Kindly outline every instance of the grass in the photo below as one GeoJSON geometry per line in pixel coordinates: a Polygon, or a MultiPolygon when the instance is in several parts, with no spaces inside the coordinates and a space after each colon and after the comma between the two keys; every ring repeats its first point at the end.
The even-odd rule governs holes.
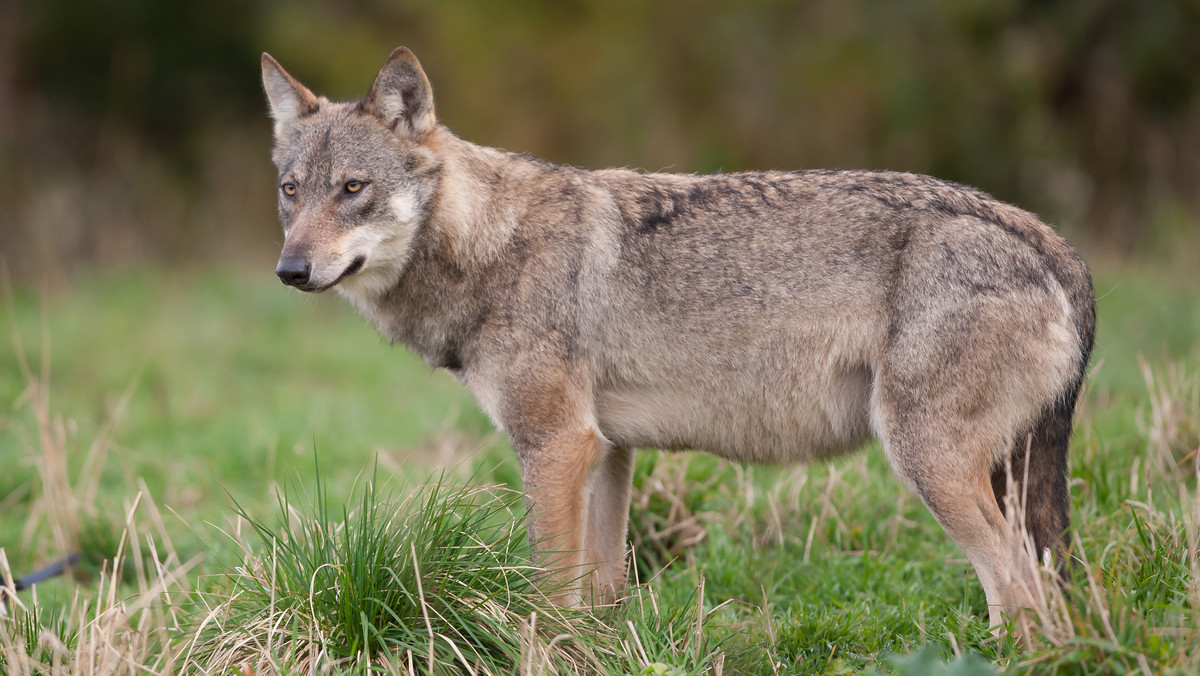
{"type": "Polygon", "coordinates": [[[1072,454],[1076,546],[1087,560],[1073,586],[1048,601],[1056,634],[1030,650],[988,633],[984,596],[969,565],[917,500],[896,482],[877,448],[826,465],[780,468],[737,466],[704,455],[639,453],[631,527],[638,583],[624,607],[584,613],[556,611],[538,591],[519,517],[518,471],[505,442],[457,383],[379,338],[335,298],[290,295],[264,274],[227,271],[201,279],[147,269],[102,275],[49,295],[18,287],[0,317],[0,459],[0,574],[23,574],[71,550],[84,552],[72,574],[21,593],[0,628],[0,672],[30,673],[174,673],[409,672],[534,673],[581,670],[652,674],[783,674],[1194,673],[1200,670],[1200,595],[1195,554],[1200,548],[1196,452],[1200,438],[1200,277],[1183,267],[1135,265],[1103,270],[1097,277],[1100,323],[1094,373],[1083,399],[1072,454]]]}
{"type": "Polygon", "coordinates": [[[285,495],[280,498],[280,523],[272,529],[240,509],[237,515],[251,527],[254,543],[233,535],[243,553],[231,570],[220,602],[207,614],[186,660],[223,672],[245,667],[255,672],[312,672],[324,665],[374,667],[398,673],[420,666],[431,672],[458,668],[478,673],[512,673],[539,655],[539,661],[556,671],[578,671],[597,663],[592,646],[571,641],[550,650],[547,646],[557,635],[578,632],[577,626],[597,624],[584,613],[556,608],[536,583],[537,570],[529,565],[527,538],[522,526],[523,496],[513,491],[434,483],[411,493],[398,504],[371,480],[352,501],[354,509],[336,515],[318,480],[315,500],[298,509],[285,495]]]}

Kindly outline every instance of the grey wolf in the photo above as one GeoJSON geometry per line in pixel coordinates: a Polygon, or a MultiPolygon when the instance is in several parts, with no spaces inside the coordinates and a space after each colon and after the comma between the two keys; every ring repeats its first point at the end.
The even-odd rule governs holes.
{"type": "Polygon", "coordinates": [[[530,505],[529,532],[541,559],[566,580],[587,564],[596,568],[557,597],[564,604],[612,600],[625,585],[627,520],[635,448],[698,449],[743,462],[784,463],[831,458],[877,438],[896,473],[921,499],[974,566],[986,594],[991,622],[1031,604],[1032,571],[1007,521],[1009,489],[1027,497],[1024,524],[1034,543],[1033,555],[1066,558],[1068,447],[1074,409],[1093,342],[1095,315],[1090,273],[1073,247],[1035,216],[971,188],[920,175],[874,171],[776,171],[711,175],[656,174],[620,169],[585,171],[468,143],[437,122],[430,83],[413,53],[401,47],[390,55],[363,100],[343,103],[316,96],[264,53],[261,69],[274,127],[279,216],[286,236],[276,272],[284,283],[307,293],[335,289],[390,341],[404,344],[433,367],[448,369],[508,436],[521,466],[530,505]],[[551,563],[548,551],[568,553],[551,563]]]}

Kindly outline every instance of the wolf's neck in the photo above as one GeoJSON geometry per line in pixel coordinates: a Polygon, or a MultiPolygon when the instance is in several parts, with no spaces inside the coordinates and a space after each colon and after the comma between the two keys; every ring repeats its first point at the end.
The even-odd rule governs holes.
{"type": "Polygon", "coordinates": [[[430,203],[428,219],[414,241],[410,259],[398,283],[382,296],[349,298],[355,306],[389,341],[403,343],[433,366],[450,366],[457,361],[457,348],[480,316],[482,299],[494,263],[500,258],[514,237],[529,194],[516,188],[534,160],[514,162],[512,155],[466,142],[443,128],[436,129],[428,144],[440,160],[440,182],[430,203]]]}
{"type": "Polygon", "coordinates": [[[428,144],[442,160],[441,180],[432,204],[428,225],[432,235],[440,240],[439,244],[447,248],[450,257],[461,264],[485,266],[498,257],[511,240],[519,225],[519,219],[529,198],[528,191],[520,189],[535,165],[534,160],[513,162],[514,156],[499,150],[473,144],[457,137],[444,127],[438,127],[428,144]]]}

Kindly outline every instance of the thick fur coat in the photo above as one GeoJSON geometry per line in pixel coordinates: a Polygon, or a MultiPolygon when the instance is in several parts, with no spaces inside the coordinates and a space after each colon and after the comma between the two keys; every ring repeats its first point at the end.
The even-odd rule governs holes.
{"type": "Polygon", "coordinates": [[[1035,216],[967,187],[920,175],[871,171],[810,171],[699,175],[649,174],[626,170],[583,171],[471,144],[437,123],[430,84],[411,51],[394,51],[363,100],[339,104],[313,95],[264,54],[263,75],[275,125],[280,214],[286,237],[277,273],[287,283],[305,291],[337,290],[389,340],[406,345],[432,366],[449,369],[512,440],[531,502],[530,533],[540,551],[568,552],[547,563],[567,578],[596,565],[581,587],[561,594],[563,603],[612,598],[624,585],[627,517],[634,448],[699,449],[738,461],[783,463],[830,458],[878,437],[897,475],[921,498],[978,571],[994,620],[1032,603],[1032,574],[1006,516],[1010,466],[1037,557],[1051,551],[1062,562],[1068,518],[1067,455],[1072,415],[1091,349],[1095,319],[1091,276],[1071,246],[1035,216]]]}

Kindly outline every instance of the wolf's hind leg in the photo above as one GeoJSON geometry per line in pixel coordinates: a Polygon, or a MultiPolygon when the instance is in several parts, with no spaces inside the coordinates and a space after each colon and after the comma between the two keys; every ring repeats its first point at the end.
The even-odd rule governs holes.
{"type": "Polygon", "coordinates": [[[617,446],[610,449],[593,473],[587,492],[587,507],[585,537],[584,563],[598,565],[591,577],[591,601],[599,606],[614,603],[625,585],[628,520],[635,451],[627,447],[617,446]]]}
{"type": "MultiPolygon", "coordinates": [[[[993,493],[991,479],[991,460],[994,456],[993,444],[974,438],[965,428],[948,435],[944,426],[927,425],[939,429],[939,434],[907,434],[913,428],[904,424],[905,429],[885,435],[884,444],[888,457],[896,471],[917,494],[972,564],[985,591],[989,610],[989,622],[994,627],[1003,623],[1006,614],[1017,620],[1019,636],[1029,634],[1023,609],[1032,607],[1034,584],[1032,568],[1019,557],[1012,535],[993,493]]],[[[910,416],[909,421],[923,416],[910,416]]]]}

